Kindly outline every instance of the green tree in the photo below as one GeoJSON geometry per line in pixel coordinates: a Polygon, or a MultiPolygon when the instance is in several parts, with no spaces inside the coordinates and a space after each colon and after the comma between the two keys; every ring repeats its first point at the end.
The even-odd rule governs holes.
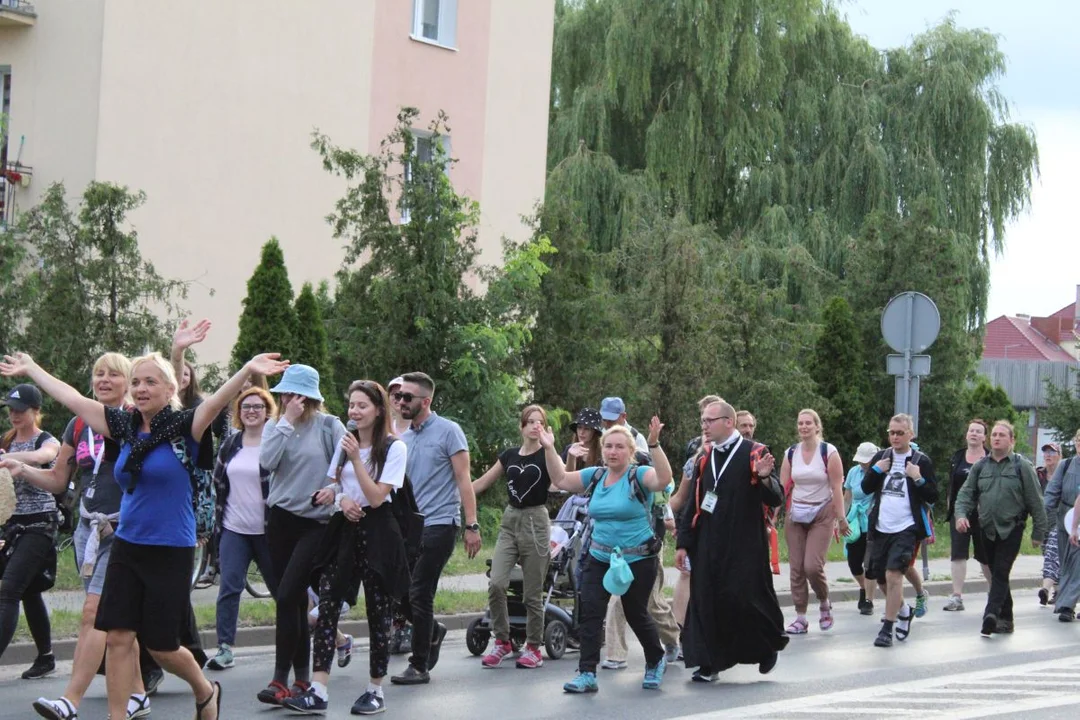
{"type": "Polygon", "coordinates": [[[968,419],[981,418],[990,425],[999,420],[1005,420],[1017,426],[1022,432],[1021,415],[1011,403],[1005,390],[1000,386],[993,385],[986,376],[978,375],[973,384],[966,389],[964,396],[964,411],[968,419]]]}
{"type": "Polygon", "coordinates": [[[817,386],[818,391],[832,406],[822,413],[829,440],[839,447],[843,458],[851,457],[860,443],[880,436],[877,425],[869,411],[872,405],[872,392],[867,372],[865,357],[851,307],[843,297],[834,297],[826,305],[822,314],[822,327],[815,346],[810,366],[810,372],[817,386]]]}
{"type": "Polygon", "coordinates": [[[293,355],[290,359],[294,362],[308,365],[316,369],[320,375],[320,389],[330,410],[335,414],[340,414],[343,409],[342,397],[334,385],[329,358],[328,336],[319,302],[311,283],[304,283],[295,303],[294,308],[297,322],[293,355]]]}
{"type": "Polygon", "coordinates": [[[114,184],[93,181],[86,187],[76,212],[68,206],[64,184],[49,186],[39,204],[21,216],[17,234],[28,250],[19,292],[26,324],[18,342],[45,367],[78,388],[87,388],[92,362],[104,351],[117,351],[132,355],[168,347],[171,335],[169,324],[182,313],[178,303],[187,296],[187,283],[162,277],[140,252],[137,234],[126,218],[145,202],[145,195],[114,184]]]}
{"type": "Polygon", "coordinates": [[[297,349],[296,342],[297,320],[293,302],[293,292],[283,254],[277,238],[272,237],[262,246],[260,262],[247,282],[247,294],[243,301],[243,308],[238,324],[239,332],[232,351],[232,365],[239,367],[256,354],[266,352],[280,352],[284,358],[292,359],[297,349]]]}
{"type": "MultiPolygon", "coordinates": [[[[1054,430],[1054,437],[1059,442],[1072,445],[1076,433],[1080,431],[1080,381],[1075,379],[1072,387],[1059,387],[1047,381],[1045,385],[1047,401],[1047,406],[1041,413],[1041,424],[1054,430]]],[[[1080,451],[1080,448],[1073,447],[1073,453],[1080,451]]]]}
{"type": "Polygon", "coordinates": [[[336,238],[345,240],[346,252],[337,280],[332,313],[327,314],[333,372],[340,387],[354,378],[374,378],[382,382],[409,370],[422,370],[436,379],[435,410],[460,422],[470,440],[475,466],[487,468],[496,450],[517,439],[517,408],[525,400],[523,348],[531,336],[534,301],[551,247],[542,237],[507,247],[504,267],[498,272],[476,266],[476,228],[480,218],[477,203],[456,192],[447,175],[452,163],[443,144],[447,118],[442,112],[429,127],[431,159],[417,154],[413,125],[419,111],[406,107],[399,113],[396,127],[381,144],[378,154],[369,155],[336,146],[324,135],[315,133],[312,146],[321,156],[326,170],[345,178],[349,186],[328,218],[336,238]],[[478,274],[488,282],[488,293],[481,298],[470,287],[469,278],[478,274]]]}

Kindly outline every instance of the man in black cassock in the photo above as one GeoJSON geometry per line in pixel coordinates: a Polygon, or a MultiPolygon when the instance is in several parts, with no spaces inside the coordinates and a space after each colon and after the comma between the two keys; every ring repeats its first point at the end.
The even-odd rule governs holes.
{"type": "Polygon", "coordinates": [[[775,667],[778,652],[789,642],[783,628],[783,618],[773,586],[763,506],[778,507],[784,498],[778,480],[771,475],[776,463],[766,447],[742,437],[735,429],[735,410],[725,402],[712,403],[702,411],[701,423],[712,447],[692,471],[689,499],[678,518],[676,566],[682,571],[691,570],[690,598],[684,633],[684,655],[687,667],[697,667],[692,679],[699,682],[714,682],[719,672],[738,664],[758,664],[761,673],[767,673],[775,667]]]}

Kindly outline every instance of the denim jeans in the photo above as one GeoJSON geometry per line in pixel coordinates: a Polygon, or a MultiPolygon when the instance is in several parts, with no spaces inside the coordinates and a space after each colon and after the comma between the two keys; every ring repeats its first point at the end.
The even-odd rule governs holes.
{"type": "Polygon", "coordinates": [[[413,651],[409,661],[414,668],[426,671],[434,627],[434,600],[440,576],[454,549],[458,534],[457,525],[435,525],[424,529],[420,556],[412,572],[409,597],[413,627],[413,651]]]}
{"type": "Polygon", "coordinates": [[[234,645],[235,641],[239,607],[250,563],[254,560],[272,596],[277,593],[277,581],[271,563],[269,544],[265,535],[243,535],[223,528],[220,535],[218,557],[220,571],[219,580],[219,591],[216,607],[216,627],[218,644],[234,645]]]}

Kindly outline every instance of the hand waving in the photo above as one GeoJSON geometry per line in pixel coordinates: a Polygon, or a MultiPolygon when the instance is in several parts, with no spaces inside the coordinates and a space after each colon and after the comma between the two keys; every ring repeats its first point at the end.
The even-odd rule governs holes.
{"type": "Polygon", "coordinates": [[[550,425],[541,431],[539,439],[540,443],[545,449],[554,447],[555,437],[550,425]]]}
{"type": "Polygon", "coordinates": [[[251,372],[257,373],[264,376],[274,376],[282,373],[289,367],[290,363],[288,360],[280,360],[280,353],[264,353],[254,356],[247,364],[247,369],[251,372]]]}
{"type": "Polygon", "coordinates": [[[17,352],[13,355],[5,355],[3,360],[0,364],[0,375],[7,377],[17,377],[28,376],[36,364],[30,355],[22,352],[17,352]]]}
{"type": "Polygon", "coordinates": [[[658,443],[660,434],[664,426],[664,425],[660,420],[658,416],[654,415],[650,421],[649,425],[648,442],[649,445],[654,445],[658,443]]]}
{"type": "Polygon", "coordinates": [[[195,344],[202,342],[206,338],[211,327],[211,322],[207,319],[203,319],[196,323],[194,327],[189,326],[188,320],[184,319],[180,323],[173,337],[173,348],[185,349],[195,344]]]}

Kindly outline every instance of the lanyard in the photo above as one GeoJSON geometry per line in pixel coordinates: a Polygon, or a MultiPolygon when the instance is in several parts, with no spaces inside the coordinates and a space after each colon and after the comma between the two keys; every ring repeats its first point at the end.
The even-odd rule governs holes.
{"type": "Polygon", "coordinates": [[[87,441],[89,453],[94,462],[93,473],[93,477],[96,478],[99,472],[100,467],[105,449],[105,442],[103,438],[99,451],[95,449],[94,435],[92,429],[87,425],[87,441]]]}
{"type": "Polygon", "coordinates": [[[718,474],[716,471],[715,456],[715,449],[710,455],[711,467],[715,477],[714,486],[714,491],[719,485],[721,477],[734,457],[737,450],[743,441],[743,438],[740,433],[740,436],[727,457],[718,474]]]}

